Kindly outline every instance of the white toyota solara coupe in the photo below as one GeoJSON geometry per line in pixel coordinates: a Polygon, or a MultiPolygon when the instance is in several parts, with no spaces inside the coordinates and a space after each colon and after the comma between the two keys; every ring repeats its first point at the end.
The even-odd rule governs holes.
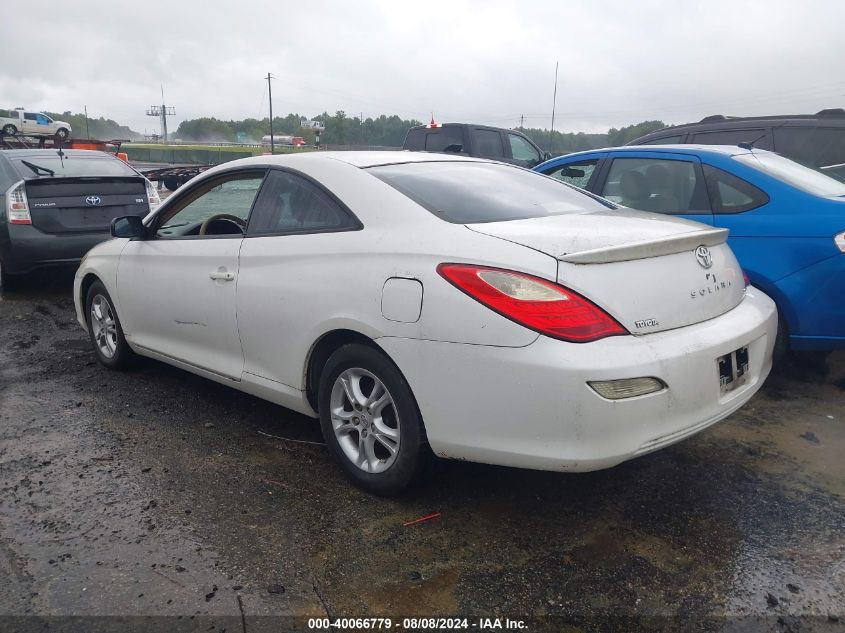
{"type": "Polygon", "coordinates": [[[608,467],[686,438],[734,412],[756,392],[769,372],[778,319],[771,299],[748,286],[722,230],[671,217],[628,210],[542,175],[499,163],[444,155],[402,152],[317,152],[298,156],[263,156],[226,163],[188,182],[147,218],[119,218],[111,225],[114,238],[91,249],[77,272],[74,291],[78,320],[88,331],[96,355],[106,367],[122,368],[137,355],[152,357],[319,419],[325,440],[347,474],[358,484],[378,494],[393,494],[418,478],[429,455],[535,469],[585,471],[608,467]]]}

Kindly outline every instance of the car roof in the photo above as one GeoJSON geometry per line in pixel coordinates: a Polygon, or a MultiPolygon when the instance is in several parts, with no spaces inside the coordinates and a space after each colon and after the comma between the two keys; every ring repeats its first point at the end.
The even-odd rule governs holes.
{"type": "MultiPolygon", "coordinates": [[[[363,168],[395,164],[434,162],[492,162],[482,159],[478,159],[452,154],[442,154],[426,152],[418,152],[406,150],[391,150],[389,151],[320,151],[297,154],[265,155],[248,158],[237,161],[239,165],[257,164],[267,165],[294,166],[298,163],[307,162],[319,162],[332,161],[345,163],[356,167],[363,168]]],[[[223,163],[221,167],[225,166],[231,163],[223,163]]]]}
{"type": "Polygon", "coordinates": [[[769,125],[785,125],[790,123],[801,124],[820,124],[845,126],[845,109],[839,108],[828,108],[813,114],[773,115],[740,117],[736,116],[714,115],[706,116],[699,121],[667,126],[643,135],[631,141],[633,143],[652,138],[670,134],[677,131],[683,133],[691,131],[720,131],[746,127],[748,125],[756,126],[769,125]]]}
{"type": "Polygon", "coordinates": [[[668,152],[677,154],[698,155],[708,155],[735,156],[753,152],[762,153],[770,153],[766,150],[760,149],[751,150],[734,145],[705,145],[683,144],[662,144],[660,145],[643,145],[611,147],[584,151],[568,154],[552,159],[554,161],[598,153],[613,152],[631,153],[654,152],[668,152]]]}

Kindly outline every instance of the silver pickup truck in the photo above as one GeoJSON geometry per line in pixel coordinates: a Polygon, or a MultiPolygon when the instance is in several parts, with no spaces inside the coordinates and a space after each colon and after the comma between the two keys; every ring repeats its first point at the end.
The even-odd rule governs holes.
{"type": "Polygon", "coordinates": [[[3,135],[12,136],[18,134],[29,136],[46,136],[55,137],[60,140],[65,140],[70,136],[72,129],[69,123],[55,120],[43,113],[26,111],[20,108],[9,110],[0,109],[0,130],[3,135]]]}

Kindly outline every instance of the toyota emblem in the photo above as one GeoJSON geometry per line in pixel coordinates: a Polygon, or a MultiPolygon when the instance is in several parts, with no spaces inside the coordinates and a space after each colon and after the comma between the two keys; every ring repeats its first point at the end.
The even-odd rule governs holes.
{"type": "Polygon", "coordinates": [[[101,204],[101,197],[92,195],[85,198],[85,200],[86,204],[90,206],[97,206],[101,204]]]}
{"type": "Polygon", "coordinates": [[[705,269],[708,269],[712,267],[712,255],[709,249],[706,246],[702,245],[695,249],[694,253],[697,260],[700,266],[705,269]]]}

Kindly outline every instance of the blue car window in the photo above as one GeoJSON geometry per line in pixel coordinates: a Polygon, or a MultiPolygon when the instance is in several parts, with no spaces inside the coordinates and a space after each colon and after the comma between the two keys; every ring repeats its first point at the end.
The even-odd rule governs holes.
{"type": "Polygon", "coordinates": [[[646,211],[673,214],[692,213],[705,211],[696,194],[700,184],[698,175],[694,163],[682,160],[671,160],[652,158],[617,158],[613,161],[601,194],[605,198],[631,208],[646,211]]]}
{"type": "Polygon", "coordinates": [[[762,190],[739,178],[722,170],[709,165],[702,165],[707,185],[711,198],[711,205],[715,214],[730,214],[743,212],[760,207],[769,201],[769,197],[762,190]]]}
{"type": "Polygon", "coordinates": [[[845,196],[845,183],[830,177],[823,173],[807,167],[786,158],[770,152],[749,152],[734,156],[733,158],[768,175],[813,195],[824,197],[838,197],[845,196]]]}
{"type": "Polygon", "coordinates": [[[598,159],[592,159],[559,166],[543,172],[547,175],[555,178],[565,183],[585,189],[598,163],[598,159]]]}

